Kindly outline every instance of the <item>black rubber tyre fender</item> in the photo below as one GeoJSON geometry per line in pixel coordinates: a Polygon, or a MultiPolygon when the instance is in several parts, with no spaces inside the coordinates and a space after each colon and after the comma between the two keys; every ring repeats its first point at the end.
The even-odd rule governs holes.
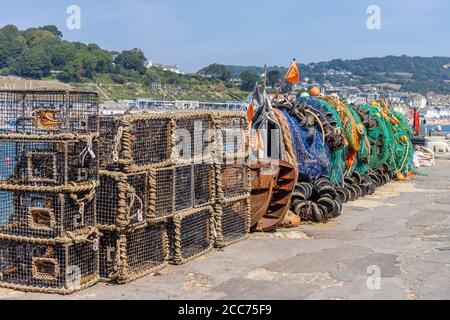
{"type": "Polygon", "coordinates": [[[356,191],[350,186],[351,187],[347,187],[347,189],[349,193],[348,201],[355,201],[356,197],[356,191]]]}
{"type": "Polygon", "coordinates": [[[362,191],[359,185],[355,185],[351,187],[355,190],[356,195],[356,199],[360,198],[361,196],[362,198],[362,191]]]}
{"type": "Polygon", "coordinates": [[[329,213],[333,213],[333,212],[335,209],[335,205],[334,200],[330,199],[326,197],[322,198],[320,198],[317,202],[317,204],[322,206],[326,208],[326,212],[329,213]]]}
{"type": "Polygon", "coordinates": [[[340,201],[335,201],[335,206],[336,208],[334,213],[334,217],[337,217],[341,215],[342,211],[342,203],[338,202],[340,201]]]}
{"type": "Polygon", "coordinates": [[[312,215],[313,218],[316,223],[322,222],[324,219],[324,215],[321,211],[316,203],[312,203],[311,205],[312,215]]]}

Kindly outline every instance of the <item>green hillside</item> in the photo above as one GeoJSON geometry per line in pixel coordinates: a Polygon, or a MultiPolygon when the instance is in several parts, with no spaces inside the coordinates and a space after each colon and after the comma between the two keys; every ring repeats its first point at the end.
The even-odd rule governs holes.
{"type": "Polygon", "coordinates": [[[15,75],[25,79],[42,80],[58,80],[76,87],[98,87],[107,98],[118,99],[131,99],[137,97],[148,97],[156,99],[182,100],[225,101],[243,100],[248,94],[237,88],[227,88],[221,79],[209,78],[198,75],[184,75],[162,70],[156,67],[146,68],[145,64],[147,59],[140,49],[125,50],[121,52],[113,52],[105,50],[94,44],[87,44],[65,41],[61,32],[54,26],[47,26],[36,28],[31,28],[22,31],[12,25],[8,25],[0,29],[0,75],[15,75]]]}
{"type": "MultiPolygon", "coordinates": [[[[412,57],[404,55],[400,56],[388,56],[380,58],[366,58],[354,60],[345,60],[337,59],[326,62],[312,63],[308,65],[299,63],[298,66],[303,79],[308,77],[311,82],[314,81],[321,83],[328,81],[338,84],[353,85],[389,83],[401,85],[401,91],[413,91],[425,94],[430,91],[445,93],[450,93],[450,57],[412,57]],[[347,75],[325,74],[331,69],[338,71],[346,71],[351,73],[351,76],[347,75]]],[[[263,72],[263,67],[229,65],[228,67],[233,77],[237,77],[241,72],[250,72],[258,74],[263,72]]],[[[276,67],[269,67],[268,70],[277,70],[282,74],[286,73],[286,68],[274,66],[276,67]]]]}

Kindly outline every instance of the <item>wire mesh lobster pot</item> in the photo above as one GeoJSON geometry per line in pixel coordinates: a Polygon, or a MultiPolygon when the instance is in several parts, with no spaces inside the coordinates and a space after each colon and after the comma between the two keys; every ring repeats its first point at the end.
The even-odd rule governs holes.
{"type": "Polygon", "coordinates": [[[194,187],[193,186],[194,207],[198,207],[208,205],[212,205],[214,202],[216,194],[216,187],[214,167],[212,164],[206,163],[199,163],[193,165],[194,181],[193,183],[194,187]]]}
{"type": "Polygon", "coordinates": [[[29,190],[15,186],[8,186],[2,185],[0,188],[0,234],[46,239],[63,237],[68,233],[80,234],[88,231],[96,226],[95,185],[92,184],[70,190],[57,190],[49,191],[30,188],[29,190]]]}
{"type": "Polygon", "coordinates": [[[116,231],[102,231],[103,236],[100,240],[100,275],[103,281],[113,281],[119,283],[125,283],[158,271],[165,267],[168,263],[168,242],[165,222],[160,222],[123,234],[116,231]]]}
{"type": "Polygon", "coordinates": [[[4,132],[37,135],[41,135],[67,133],[89,133],[98,131],[98,121],[99,107],[97,94],[93,92],[73,91],[41,90],[0,90],[0,113],[2,116],[0,123],[0,132],[4,132]]]}
{"type": "Polygon", "coordinates": [[[214,208],[215,209],[216,229],[217,233],[215,245],[218,247],[224,247],[233,243],[247,238],[250,228],[250,169],[248,151],[249,142],[248,127],[248,123],[245,114],[241,112],[228,112],[224,111],[217,114],[219,124],[217,129],[216,158],[215,166],[216,172],[216,200],[214,208]]]}
{"type": "Polygon", "coordinates": [[[215,187],[214,172],[212,164],[204,163],[196,163],[198,164],[181,165],[172,167],[153,170],[153,180],[152,187],[153,195],[150,202],[150,216],[155,219],[172,217],[176,213],[189,209],[212,204],[214,200],[215,192],[215,187]]]}
{"type": "Polygon", "coordinates": [[[214,245],[214,212],[212,206],[208,206],[200,208],[192,209],[176,214],[168,224],[169,239],[171,258],[171,262],[178,265],[183,264],[210,251],[214,245]]]}
{"type": "Polygon", "coordinates": [[[212,159],[213,152],[213,148],[212,144],[213,140],[213,126],[211,113],[202,111],[196,112],[181,112],[174,115],[175,126],[174,135],[174,147],[172,155],[175,163],[197,162],[209,159],[212,159]]]}
{"type": "Polygon", "coordinates": [[[222,164],[220,167],[220,173],[221,183],[220,185],[222,197],[229,198],[248,195],[249,190],[250,168],[248,164],[243,160],[233,164],[222,164]]]}
{"type": "Polygon", "coordinates": [[[99,228],[114,228],[118,227],[131,228],[146,224],[146,219],[150,217],[149,206],[150,191],[149,184],[149,175],[147,171],[126,174],[121,172],[115,172],[102,170],[100,173],[100,183],[97,189],[97,195],[96,199],[97,205],[97,221],[99,228]]]}
{"type": "Polygon", "coordinates": [[[37,292],[63,294],[69,294],[86,288],[93,285],[98,282],[99,276],[98,238],[88,239],[84,241],[60,243],[31,241],[24,239],[17,240],[0,235],[0,287],[7,288],[29,292],[37,292]]]}
{"type": "Polygon", "coordinates": [[[98,146],[98,142],[93,135],[78,137],[69,134],[69,135],[50,138],[34,139],[27,138],[10,139],[6,136],[0,135],[0,182],[19,185],[37,185],[50,186],[65,185],[69,183],[74,183],[90,181],[96,181],[98,178],[98,161],[95,154],[98,146]]]}
{"type": "Polygon", "coordinates": [[[235,162],[235,159],[242,158],[246,158],[248,153],[249,138],[248,127],[248,122],[245,113],[241,112],[223,111],[216,113],[219,120],[219,124],[216,131],[217,146],[216,155],[216,159],[221,163],[231,162],[235,162]]]}
{"type": "Polygon", "coordinates": [[[122,169],[126,172],[136,172],[145,170],[155,167],[163,167],[170,164],[172,153],[172,135],[173,129],[172,118],[169,114],[163,113],[142,113],[118,116],[100,116],[100,150],[99,155],[101,168],[111,170],[122,169]]]}
{"type": "Polygon", "coordinates": [[[250,200],[249,196],[244,196],[237,200],[235,199],[227,200],[222,203],[217,203],[215,212],[216,216],[216,229],[217,231],[216,246],[220,248],[224,247],[247,238],[250,230],[250,200]]]}

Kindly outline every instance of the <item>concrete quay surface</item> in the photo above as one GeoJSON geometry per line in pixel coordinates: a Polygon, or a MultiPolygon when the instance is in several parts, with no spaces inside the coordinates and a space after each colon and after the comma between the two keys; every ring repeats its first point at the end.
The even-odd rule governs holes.
{"type": "Polygon", "coordinates": [[[295,229],[282,229],[275,233],[256,233],[251,235],[249,240],[238,243],[220,251],[216,250],[184,266],[171,266],[161,271],[161,275],[145,277],[129,284],[119,286],[102,284],[64,298],[56,295],[30,294],[0,288],[0,299],[186,299],[389,299],[450,299],[450,155],[437,154],[436,167],[420,169],[425,175],[414,177],[402,182],[392,182],[377,190],[375,194],[344,205],[342,216],[326,224],[307,224],[295,229]]]}

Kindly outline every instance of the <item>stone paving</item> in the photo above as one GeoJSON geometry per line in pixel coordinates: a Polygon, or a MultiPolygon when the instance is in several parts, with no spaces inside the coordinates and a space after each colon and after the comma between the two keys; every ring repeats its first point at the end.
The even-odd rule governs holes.
{"type": "MultiPolygon", "coordinates": [[[[345,205],[342,216],[328,224],[308,225],[267,234],[258,233],[251,235],[250,239],[220,251],[215,251],[184,266],[171,266],[161,272],[160,276],[150,276],[122,286],[101,284],[63,299],[450,299],[450,156],[439,156],[435,167],[420,170],[427,175],[415,177],[403,182],[392,182],[377,190],[375,194],[345,205]]],[[[10,290],[0,289],[0,299],[57,299],[62,297],[53,295],[27,294],[10,290]]]]}

